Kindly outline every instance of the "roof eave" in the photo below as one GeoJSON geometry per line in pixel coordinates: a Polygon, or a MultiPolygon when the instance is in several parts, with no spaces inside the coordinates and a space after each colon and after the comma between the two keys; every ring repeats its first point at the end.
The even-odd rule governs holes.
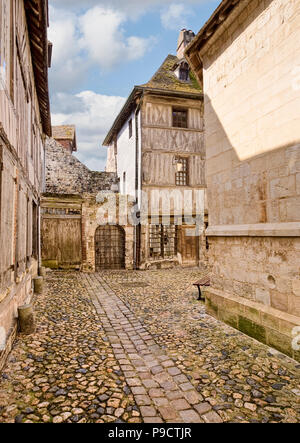
{"type": "Polygon", "coordinates": [[[126,119],[134,104],[138,94],[142,94],[144,89],[144,88],[139,86],[135,86],[128,98],[126,102],[116,118],[114,122],[105,139],[102,144],[102,146],[109,146],[112,144],[115,134],[118,133],[121,128],[126,120],[126,119]]]}
{"type": "Polygon", "coordinates": [[[51,128],[50,99],[49,98],[48,71],[49,62],[48,57],[49,53],[48,48],[47,30],[48,24],[48,0],[24,0],[27,24],[31,50],[33,70],[35,79],[35,84],[39,105],[42,125],[44,133],[50,137],[52,133],[51,128]]]}
{"type": "Polygon", "coordinates": [[[136,93],[142,94],[147,92],[156,95],[163,95],[169,97],[179,97],[188,99],[203,100],[203,93],[199,92],[199,93],[180,91],[175,91],[156,88],[144,87],[136,86],[133,90],[122,109],[115,120],[113,125],[107,135],[102,145],[103,146],[110,146],[112,143],[116,134],[119,132],[127,118],[132,106],[136,99],[136,93]]]}
{"type": "Polygon", "coordinates": [[[211,38],[217,30],[229,16],[232,12],[238,5],[242,0],[223,0],[218,7],[214,12],[210,18],[200,30],[196,36],[189,45],[185,48],[185,56],[189,62],[191,61],[190,56],[192,52],[199,51],[211,38]]]}

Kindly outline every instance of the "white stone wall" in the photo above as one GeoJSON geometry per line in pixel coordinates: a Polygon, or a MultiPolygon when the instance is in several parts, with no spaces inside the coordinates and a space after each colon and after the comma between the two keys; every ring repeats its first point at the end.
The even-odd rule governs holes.
{"type": "MultiPolygon", "coordinates": [[[[298,0],[252,0],[242,2],[243,8],[236,17],[232,16],[233,24],[225,26],[219,33],[218,38],[210,42],[210,46],[203,56],[204,74],[207,159],[214,159],[218,156],[225,162],[223,170],[228,162],[228,151],[234,149],[237,159],[243,160],[293,144],[300,143],[300,84],[299,80],[300,58],[300,4],[298,0]]],[[[208,173],[212,174],[213,166],[212,162],[208,168],[208,173]]]]}
{"type": "Polygon", "coordinates": [[[204,72],[205,105],[207,174],[210,226],[219,225],[300,222],[300,216],[300,28],[300,4],[298,0],[253,0],[249,1],[245,0],[233,15],[219,30],[202,52],[204,72]]]}
{"type": "Polygon", "coordinates": [[[136,127],[135,116],[134,111],[124,125],[122,129],[118,135],[117,142],[117,172],[120,179],[120,193],[123,195],[129,195],[135,198],[135,193],[136,161],[135,163],[136,155],[136,127]],[[132,136],[133,137],[129,138],[129,120],[132,119],[132,136]],[[123,178],[126,172],[126,181],[125,185],[123,178]]]}
{"type": "Polygon", "coordinates": [[[212,285],[226,294],[235,294],[283,312],[300,316],[300,301],[298,289],[300,285],[299,264],[300,191],[300,7],[300,0],[243,0],[233,13],[219,29],[200,53],[203,63],[205,103],[205,137],[207,164],[206,168],[208,189],[210,258],[212,267],[212,285]]]}

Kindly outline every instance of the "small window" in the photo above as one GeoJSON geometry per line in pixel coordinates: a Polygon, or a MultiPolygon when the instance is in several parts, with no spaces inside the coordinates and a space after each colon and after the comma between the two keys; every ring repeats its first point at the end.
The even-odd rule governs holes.
{"type": "Polygon", "coordinates": [[[123,172],[123,194],[126,195],[126,172],[123,172]]]}
{"type": "Polygon", "coordinates": [[[179,79],[182,81],[188,81],[189,79],[189,67],[187,63],[184,63],[180,66],[179,71],[179,79]]]}
{"type": "Polygon", "coordinates": [[[177,109],[173,109],[173,127],[183,128],[187,128],[188,126],[188,112],[187,110],[177,109]]]}
{"type": "Polygon", "coordinates": [[[129,122],[129,139],[132,138],[133,131],[132,128],[132,119],[130,119],[129,122]]]}
{"type": "Polygon", "coordinates": [[[176,166],[177,170],[175,176],[176,187],[177,186],[188,186],[188,158],[179,157],[177,158],[176,159],[176,166]]]}
{"type": "Polygon", "coordinates": [[[168,226],[160,224],[161,225],[150,225],[149,230],[149,247],[150,257],[153,259],[170,259],[174,258],[177,254],[177,227],[174,225],[170,225],[168,226]]]}

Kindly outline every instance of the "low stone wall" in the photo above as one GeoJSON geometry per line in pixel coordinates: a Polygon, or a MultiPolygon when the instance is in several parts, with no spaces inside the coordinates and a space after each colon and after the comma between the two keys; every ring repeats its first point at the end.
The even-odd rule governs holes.
{"type": "Polygon", "coordinates": [[[210,237],[209,242],[210,247],[209,252],[210,263],[212,270],[212,288],[223,291],[259,303],[263,306],[268,306],[283,312],[300,317],[300,277],[299,273],[300,253],[300,237],[248,237],[210,237]]]}
{"type": "Polygon", "coordinates": [[[266,344],[293,358],[300,362],[300,351],[298,350],[297,334],[300,335],[300,322],[300,318],[263,305],[246,299],[213,289],[205,290],[206,306],[207,312],[211,315],[257,340],[266,344]]]}

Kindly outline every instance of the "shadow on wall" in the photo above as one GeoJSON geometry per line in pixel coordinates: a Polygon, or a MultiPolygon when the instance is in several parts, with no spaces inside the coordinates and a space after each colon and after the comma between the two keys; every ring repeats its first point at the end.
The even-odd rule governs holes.
{"type": "MultiPolygon", "coordinates": [[[[206,152],[206,172],[208,192],[209,225],[233,225],[244,224],[300,222],[300,138],[285,145],[277,146],[259,154],[254,153],[251,145],[243,146],[243,159],[240,158],[241,146],[232,144],[207,94],[205,100],[206,132],[205,136],[206,152]]],[[[255,147],[255,139],[252,143],[255,147]]],[[[234,123],[238,126],[238,121],[234,123]]]]}

